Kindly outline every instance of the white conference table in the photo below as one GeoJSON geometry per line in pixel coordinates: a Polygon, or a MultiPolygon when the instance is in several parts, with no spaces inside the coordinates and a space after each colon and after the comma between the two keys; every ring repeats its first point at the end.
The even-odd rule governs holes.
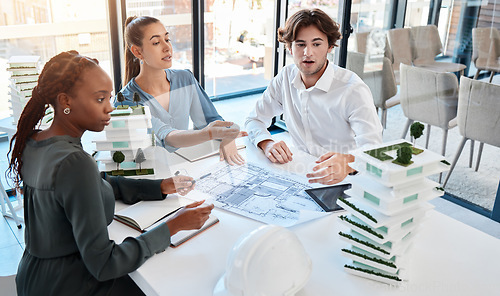
{"type": "MultiPolygon", "coordinates": [[[[299,238],[312,260],[312,274],[306,286],[296,296],[358,295],[500,295],[500,240],[431,209],[427,214],[426,220],[420,227],[410,252],[409,281],[399,287],[391,286],[345,273],[343,266],[351,261],[342,256],[340,250],[348,246],[338,238],[338,232],[345,229],[335,214],[294,226],[290,228],[299,238]]],[[[130,276],[147,295],[175,295],[200,296],[211,295],[218,280],[224,274],[227,258],[233,246],[239,237],[265,224],[260,222],[216,208],[214,212],[220,220],[218,224],[177,248],[169,248],[163,252],[154,256],[130,276]]],[[[188,163],[174,154],[168,154],[170,171],[185,169],[194,176],[203,169],[218,162],[218,156],[192,163],[188,163]]],[[[120,243],[126,236],[137,236],[138,232],[114,221],[109,227],[110,237],[120,243]]],[[[242,154],[247,154],[247,161],[266,164],[272,169],[282,169],[277,165],[272,164],[254,147],[249,144],[242,154]]],[[[117,204],[117,209],[124,208],[124,204],[117,204]]]]}

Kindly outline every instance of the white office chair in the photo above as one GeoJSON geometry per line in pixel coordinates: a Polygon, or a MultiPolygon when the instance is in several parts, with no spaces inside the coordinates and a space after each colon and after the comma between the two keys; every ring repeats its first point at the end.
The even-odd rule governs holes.
{"type": "Polygon", "coordinates": [[[449,123],[457,115],[458,93],[458,81],[455,75],[451,73],[440,73],[418,67],[400,64],[401,85],[400,94],[401,101],[400,101],[404,114],[408,119],[401,137],[404,139],[410,126],[415,120],[427,124],[427,135],[425,148],[428,148],[430,133],[430,126],[440,127],[443,131],[442,149],[440,154],[445,155],[448,132],[449,129],[455,127],[449,123]]]}
{"type": "Polygon", "coordinates": [[[346,68],[356,73],[367,85],[371,90],[375,106],[377,111],[381,108],[381,122],[384,129],[386,128],[387,116],[387,109],[397,105],[400,103],[399,95],[397,95],[397,88],[390,60],[384,56],[380,62],[382,65],[382,69],[374,71],[365,71],[365,63],[366,55],[358,52],[348,52],[347,59],[346,68]]]}
{"type": "Polygon", "coordinates": [[[1,204],[1,208],[3,216],[6,217],[13,219],[19,229],[22,227],[22,222],[24,222],[24,218],[20,216],[18,216],[16,211],[22,208],[22,201],[20,197],[19,199],[19,193],[16,197],[19,204],[15,207],[13,206],[0,180],[0,195],[2,195],[0,199],[1,204]],[[6,207],[7,204],[8,210],[6,207]]]}
{"type": "Polygon", "coordinates": [[[500,102],[497,97],[500,92],[500,86],[493,84],[470,79],[462,76],[460,82],[460,89],[458,105],[458,116],[457,116],[459,131],[463,137],[442,187],[445,187],[456,165],[467,140],[475,140],[480,142],[479,152],[476,165],[476,172],[479,166],[482,151],[484,143],[498,147],[500,147],[500,102]]]}

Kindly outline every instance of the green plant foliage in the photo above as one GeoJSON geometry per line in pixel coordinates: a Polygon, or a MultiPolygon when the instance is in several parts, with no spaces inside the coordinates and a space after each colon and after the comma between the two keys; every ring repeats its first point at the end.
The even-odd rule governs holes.
{"type": "Polygon", "coordinates": [[[353,204],[349,202],[345,199],[341,197],[338,198],[338,199],[353,209],[366,217],[372,221],[376,223],[378,222],[373,216],[365,211],[360,209],[353,204]]]}
{"type": "Polygon", "coordinates": [[[116,169],[118,170],[114,170],[109,173],[113,176],[123,176],[124,174],[124,170],[120,170],[116,169]]]}
{"type": "Polygon", "coordinates": [[[104,172],[107,174],[115,175],[115,172],[118,172],[120,175],[127,176],[147,175],[153,175],[154,173],[154,169],[150,168],[151,169],[146,169],[138,170],[134,169],[126,170],[116,170],[108,172],[104,172]],[[147,170],[147,174],[146,172],[147,170]]]}
{"type": "Polygon", "coordinates": [[[349,249],[345,249],[345,248],[341,250],[343,251],[370,261],[371,261],[388,266],[393,268],[397,268],[397,266],[392,262],[388,261],[373,257],[367,256],[367,255],[356,252],[349,249]]]}
{"type": "Polygon", "coordinates": [[[339,235],[344,237],[348,239],[359,243],[376,250],[383,253],[384,254],[389,255],[390,253],[383,249],[375,245],[365,241],[361,240],[350,235],[342,232],[339,232],[339,235]]]}
{"type": "Polygon", "coordinates": [[[117,170],[119,169],[119,165],[125,160],[125,155],[120,151],[115,151],[112,157],[113,161],[117,163],[117,170]]]}
{"type": "Polygon", "coordinates": [[[348,218],[347,216],[343,215],[338,217],[340,218],[340,219],[358,227],[359,228],[364,230],[377,237],[381,239],[384,239],[383,235],[380,234],[374,231],[374,230],[367,226],[354,221],[348,218]]]}
{"type": "Polygon", "coordinates": [[[156,146],[156,140],[154,131],[152,131],[151,134],[151,143],[153,147],[156,146]]]}
{"type": "Polygon", "coordinates": [[[120,151],[115,151],[113,154],[112,158],[114,162],[118,163],[122,163],[125,159],[125,155],[120,151]]]}
{"type": "Polygon", "coordinates": [[[150,172],[146,169],[136,169],[136,175],[148,175],[149,173],[150,172]]]}
{"type": "Polygon", "coordinates": [[[402,147],[397,150],[397,157],[395,161],[393,162],[398,163],[403,165],[407,165],[411,164],[412,152],[412,151],[411,147],[409,147],[405,146],[407,147],[402,147]]]}
{"type": "Polygon", "coordinates": [[[391,160],[394,158],[386,154],[386,152],[399,149],[399,148],[407,146],[411,148],[412,144],[405,142],[401,142],[403,143],[400,143],[379,148],[366,151],[363,151],[367,154],[375,158],[381,160],[379,161],[391,160]]]}
{"type": "Polygon", "coordinates": [[[423,152],[425,150],[414,147],[411,147],[412,151],[412,154],[417,155],[423,152]]]}
{"type": "Polygon", "coordinates": [[[410,130],[410,134],[414,139],[418,139],[423,133],[423,131],[425,127],[422,123],[418,122],[415,122],[411,125],[410,130]]]}
{"type": "Polygon", "coordinates": [[[367,269],[360,268],[348,265],[344,265],[344,267],[355,270],[370,274],[378,276],[383,277],[397,281],[402,281],[399,277],[385,274],[367,269]]]}

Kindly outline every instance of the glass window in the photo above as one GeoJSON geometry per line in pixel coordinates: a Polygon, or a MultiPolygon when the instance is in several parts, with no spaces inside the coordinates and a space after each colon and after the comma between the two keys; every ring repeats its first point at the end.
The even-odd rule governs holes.
{"type": "Polygon", "coordinates": [[[405,27],[410,27],[427,25],[428,19],[429,14],[430,0],[408,0],[407,3],[405,19],[405,27]]]}
{"type": "Polygon", "coordinates": [[[378,70],[382,65],[381,59],[384,55],[384,51],[386,43],[386,33],[389,26],[391,0],[354,0],[351,9],[351,17],[350,22],[354,33],[350,35],[348,43],[348,51],[352,51],[366,54],[364,63],[365,67],[362,71],[378,70]]]}
{"type": "Polygon", "coordinates": [[[274,10],[274,0],[235,0],[231,1],[213,0],[208,0],[205,6],[205,62],[205,88],[208,96],[218,96],[267,86],[273,75],[273,54],[274,34],[273,30],[274,10]]]}
{"type": "Polygon", "coordinates": [[[111,70],[106,2],[101,0],[72,1],[64,0],[15,0],[11,1],[2,1],[0,5],[0,70],[0,119],[11,115],[8,102],[9,96],[10,73],[6,71],[8,59],[12,56],[21,55],[35,55],[40,56],[41,68],[48,59],[61,52],[75,49],[84,55],[97,58],[106,73],[111,74],[111,70]]]}

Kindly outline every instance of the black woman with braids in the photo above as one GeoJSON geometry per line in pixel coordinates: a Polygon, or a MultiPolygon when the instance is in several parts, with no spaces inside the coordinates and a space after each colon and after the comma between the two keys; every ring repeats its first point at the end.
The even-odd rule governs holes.
{"type": "Polygon", "coordinates": [[[139,267],[151,256],[166,249],[170,243],[170,236],[181,230],[201,228],[214,206],[201,206],[201,202],[192,203],[179,211],[173,218],[152,230],[137,237],[126,238],[120,245],[109,239],[107,228],[113,217],[115,199],[120,199],[127,204],[142,200],[158,200],[173,192],[187,193],[193,186],[191,177],[181,176],[160,180],[134,180],[107,176],[102,178],[92,157],[82,149],[80,139],[85,130],[101,132],[110,120],[112,89],[112,81],[100,67],[97,60],[82,56],[75,51],[61,53],[49,60],[40,75],[38,83],[20,118],[17,131],[10,144],[10,164],[8,173],[18,187],[22,184],[24,192],[25,238],[26,248],[19,265],[16,279],[18,295],[142,295],[141,291],[127,275],[139,267]],[[55,109],[54,121],[48,129],[42,131],[35,129],[49,104],[55,109]]]}

